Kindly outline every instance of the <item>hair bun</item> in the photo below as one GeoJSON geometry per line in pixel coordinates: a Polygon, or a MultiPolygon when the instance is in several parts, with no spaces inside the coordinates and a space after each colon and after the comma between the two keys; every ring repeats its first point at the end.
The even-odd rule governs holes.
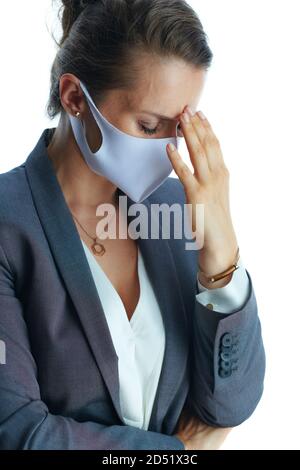
{"type": "Polygon", "coordinates": [[[63,32],[63,35],[59,43],[60,48],[68,36],[71,28],[73,24],[76,20],[82,11],[89,5],[94,4],[101,0],[61,0],[62,4],[62,11],[63,11],[61,19],[63,32]]]}

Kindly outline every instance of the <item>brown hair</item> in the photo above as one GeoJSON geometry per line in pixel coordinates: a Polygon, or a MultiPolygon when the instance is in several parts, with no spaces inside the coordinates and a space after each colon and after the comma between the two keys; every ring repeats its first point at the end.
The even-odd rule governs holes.
{"type": "Polygon", "coordinates": [[[59,10],[59,17],[62,21],[63,35],[58,44],[59,48],[51,69],[51,83],[50,94],[47,106],[47,113],[51,120],[60,112],[64,112],[59,95],[59,79],[65,73],[72,73],[85,83],[94,100],[102,100],[105,95],[105,91],[110,89],[133,88],[138,76],[138,71],[136,57],[140,57],[146,53],[159,58],[179,58],[194,66],[207,70],[211,63],[213,55],[208,45],[206,35],[198,16],[185,0],[61,0],[62,5],[59,10]]]}

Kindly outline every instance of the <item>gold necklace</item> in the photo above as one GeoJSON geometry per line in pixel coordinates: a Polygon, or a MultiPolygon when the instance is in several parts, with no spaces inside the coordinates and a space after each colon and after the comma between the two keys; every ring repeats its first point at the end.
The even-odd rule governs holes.
{"type": "MultiPolygon", "coordinates": [[[[98,236],[94,237],[93,237],[88,233],[75,216],[71,210],[71,213],[73,217],[82,229],[88,236],[88,237],[92,239],[94,243],[91,246],[91,248],[93,252],[96,256],[102,256],[105,254],[106,250],[103,244],[98,242],[97,243],[98,236]]],[[[115,214],[115,210],[113,216],[109,219],[104,228],[105,229],[109,223],[112,219],[115,214]]],[[[102,234],[104,230],[101,233],[102,234]]]]}

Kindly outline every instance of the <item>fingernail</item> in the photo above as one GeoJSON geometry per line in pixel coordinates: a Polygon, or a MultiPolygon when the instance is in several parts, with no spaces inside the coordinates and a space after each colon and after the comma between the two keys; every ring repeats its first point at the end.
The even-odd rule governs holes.
{"type": "Polygon", "coordinates": [[[189,106],[186,106],[186,110],[188,113],[190,117],[191,115],[191,117],[195,114],[193,112],[189,106]]]}
{"type": "Polygon", "coordinates": [[[175,151],[176,150],[175,146],[171,143],[170,144],[169,142],[168,147],[170,151],[175,151]]]}
{"type": "Polygon", "coordinates": [[[197,113],[202,120],[205,120],[206,118],[203,112],[202,111],[198,111],[197,113]]]}

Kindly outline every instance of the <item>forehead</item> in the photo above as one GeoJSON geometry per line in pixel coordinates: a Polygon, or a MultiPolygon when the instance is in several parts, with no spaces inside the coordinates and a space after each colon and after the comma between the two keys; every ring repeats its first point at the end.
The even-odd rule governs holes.
{"type": "Polygon", "coordinates": [[[155,60],[149,61],[143,64],[138,75],[139,79],[135,85],[134,90],[127,92],[128,103],[133,110],[138,111],[146,110],[175,118],[180,115],[187,104],[195,111],[205,83],[206,73],[204,69],[188,64],[182,60],[174,59],[166,59],[164,60],[155,60]]]}

